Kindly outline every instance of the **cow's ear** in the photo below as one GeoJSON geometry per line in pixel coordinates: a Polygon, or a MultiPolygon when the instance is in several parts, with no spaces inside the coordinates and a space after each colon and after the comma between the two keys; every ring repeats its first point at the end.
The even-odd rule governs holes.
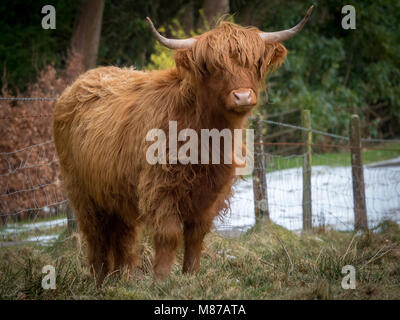
{"type": "Polygon", "coordinates": [[[192,73],[193,69],[193,62],[192,51],[188,49],[183,49],[185,50],[177,50],[174,57],[177,69],[178,69],[179,73],[183,76],[188,73],[192,73]]]}
{"type": "Polygon", "coordinates": [[[284,61],[286,57],[287,53],[287,49],[280,43],[268,43],[264,45],[266,46],[266,48],[265,52],[266,68],[268,70],[273,70],[280,66],[284,61]]]}

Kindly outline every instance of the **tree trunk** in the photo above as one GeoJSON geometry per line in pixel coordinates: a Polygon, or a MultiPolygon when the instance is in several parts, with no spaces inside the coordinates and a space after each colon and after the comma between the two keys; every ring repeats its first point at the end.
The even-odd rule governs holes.
{"type": "Polygon", "coordinates": [[[80,54],[84,57],[84,64],[85,70],[87,70],[95,67],[96,65],[99,43],[101,31],[102,19],[104,8],[104,0],[85,0],[82,4],[75,30],[73,35],[71,44],[73,52],[80,54]]]}
{"type": "Polygon", "coordinates": [[[193,0],[191,0],[185,4],[180,12],[179,17],[179,21],[181,21],[181,24],[186,34],[186,35],[190,36],[190,31],[193,29],[194,25],[194,7],[193,0]]]}
{"type": "Polygon", "coordinates": [[[200,19],[200,23],[201,27],[204,27],[206,22],[211,28],[215,24],[218,18],[224,14],[225,14],[229,13],[230,9],[229,4],[229,0],[204,0],[203,3],[204,18],[207,21],[202,21],[203,19],[200,19]]]}

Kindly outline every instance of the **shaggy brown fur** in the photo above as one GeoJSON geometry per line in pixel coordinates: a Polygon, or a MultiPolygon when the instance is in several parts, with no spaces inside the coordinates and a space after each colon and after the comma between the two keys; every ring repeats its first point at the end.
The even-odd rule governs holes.
{"type": "Polygon", "coordinates": [[[197,131],[200,138],[200,129],[242,128],[251,110],[242,111],[228,110],[225,106],[227,97],[233,89],[250,88],[256,93],[268,70],[281,64],[286,55],[286,49],[279,43],[265,44],[258,35],[259,30],[255,28],[244,28],[231,23],[223,22],[214,29],[200,36],[191,49],[178,50],[175,58],[177,67],[166,71],[141,72],[130,68],[102,67],[87,72],[64,91],[55,108],[54,134],[57,151],[60,159],[65,190],[71,203],[75,210],[79,225],[89,244],[89,260],[101,281],[108,272],[124,267],[134,268],[138,259],[135,246],[139,237],[141,226],[146,224],[153,229],[155,250],[154,270],[157,278],[164,278],[169,274],[177,246],[183,237],[185,248],[183,272],[191,272],[199,269],[203,237],[209,232],[214,218],[226,209],[234,177],[235,165],[223,164],[216,165],[190,164],[150,165],[146,160],[146,151],[151,143],[144,140],[149,129],[158,128],[168,133],[169,120],[177,121],[178,129],[191,128],[197,131]]]}

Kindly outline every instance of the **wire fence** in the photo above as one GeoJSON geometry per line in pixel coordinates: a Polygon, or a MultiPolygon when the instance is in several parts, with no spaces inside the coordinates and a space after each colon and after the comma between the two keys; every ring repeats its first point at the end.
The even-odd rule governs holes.
{"type": "Polygon", "coordinates": [[[0,241],[11,241],[15,242],[24,241],[40,241],[47,242],[57,238],[57,234],[66,223],[65,218],[65,205],[67,201],[61,190],[59,175],[59,165],[53,141],[48,141],[43,143],[27,147],[16,151],[0,153],[0,241]]]}
{"type": "MultiPolygon", "coordinates": [[[[352,170],[351,165],[343,165],[344,162],[322,154],[315,154],[312,159],[319,165],[313,165],[311,179],[312,211],[312,226],[319,228],[332,228],[337,230],[348,231],[354,230],[355,219],[354,214],[352,170]]],[[[267,197],[258,203],[261,209],[268,210],[269,217],[273,222],[292,230],[303,230],[303,155],[278,156],[266,154],[266,181],[267,197]]],[[[376,166],[364,165],[365,193],[366,207],[369,227],[374,228],[385,219],[400,222],[400,164],[376,166]]],[[[227,232],[233,229],[243,231],[252,227],[256,223],[253,177],[249,177],[237,183],[234,188],[235,192],[231,203],[232,215],[217,227],[227,232]]]]}
{"type": "MultiPolygon", "coordinates": [[[[361,148],[351,145],[349,137],[337,135],[301,125],[261,119],[256,127],[256,136],[254,158],[258,159],[255,163],[254,174],[237,181],[234,186],[234,192],[231,202],[231,212],[224,219],[215,219],[215,229],[228,235],[247,230],[253,226],[260,217],[260,212],[276,223],[292,230],[304,230],[304,212],[308,205],[310,212],[310,223],[313,228],[333,228],[339,230],[353,230],[355,225],[354,179],[353,172],[356,166],[351,160],[352,149],[362,151],[366,164],[361,164],[363,171],[364,197],[369,228],[373,228],[386,218],[400,223],[400,140],[372,139],[363,139],[361,148]],[[275,141],[271,135],[263,135],[267,126],[295,129],[296,133],[289,142],[275,141]],[[309,187],[310,191],[309,200],[304,198],[306,170],[304,164],[305,156],[312,153],[312,168],[308,169],[310,178],[309,187]],[[329,137],[333,143],[321,143],[305,142],[304,133],[329,137]],[[280,154],[280,149],[287,146],[295,148],[287,155],[280,154]],[[265,195],[259,198],[260,185],[258,179],[263,180],[261,193],[265,195]],[[378,162],[390,157],[390,161],[378,162]],[[310,148],[308,152],[304,151],[306,146],[310,148]],[[262,177],[257,176],[261,172],[262,177]]],[[[67,200],[62,191],[58,159],[53,141],[51,140],[9,152],[0,152],[0,245],[38,241],[42,243],[48,243],[56,239],[67,225],[67,200]]],[[[24,101],[48,101],[56,98],[24,98],[24,101]]]]}

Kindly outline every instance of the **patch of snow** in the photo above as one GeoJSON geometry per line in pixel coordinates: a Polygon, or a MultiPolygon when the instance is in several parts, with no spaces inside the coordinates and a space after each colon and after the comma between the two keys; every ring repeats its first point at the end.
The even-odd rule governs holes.
{"type": "Polygon", "coordinates": [[[44,244],[46,244],[50,242],[56,241],[59,235],[57,234],[53,235],[50,235],[34,236],[27,238],[26,241],[35,242],[40,242],[44,244]]]}
{"type": "Polygon", "coordinates": [[[1,231],[1,233],[5,234],[18,233],[35,230],[40,230],[47,229],[60,226],[63,226],[67,224],[67,220],[66,218],[62,218],[62,219],[40,222],[25,224],[8,224],[6,228],[1,231]]]}
{"type": "MultiPolygon", "coordinates": [[[[353,230],[354,222],[352,178],[351,167],[314,166],[312,170],[312,177],[311,181],[313,225],[333,226],[336,230],[353,230]]],[[[266,173],[267,182],[268,204],[271,220],[276,223],[290,230],[301,230],[302,226],[302,168],[294,168],[266,173]]],[[[378,167],[364,166],[364,172],[367,214],[370,228],[386,218],[400,223],[400,167],[396,166],[384,167],[378,167]]],[[[214,223],[217,230],[222,231],[229,229],[239,229],[246,230],[255,224],[252,181],[250,177],[246,180],[241,180],[234,188],[234,194],[231,200],[231,214],[222,220],[216,219],[214,223]]]]}

